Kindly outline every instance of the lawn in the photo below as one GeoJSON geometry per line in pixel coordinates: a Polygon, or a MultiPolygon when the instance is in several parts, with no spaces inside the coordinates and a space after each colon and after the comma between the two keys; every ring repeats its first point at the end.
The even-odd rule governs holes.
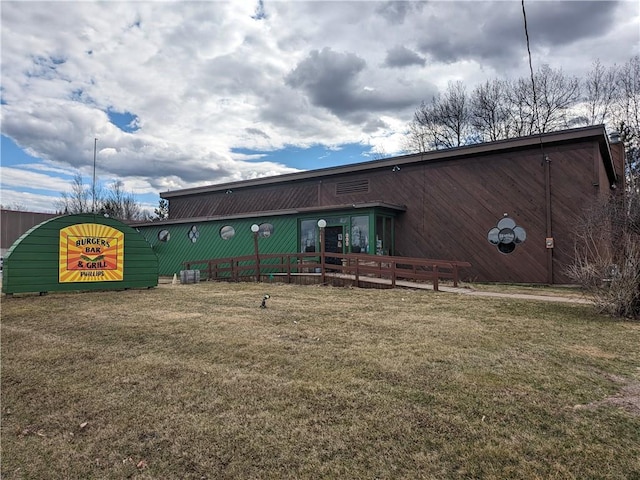
{"type": "Polygon", "coordinates": [[[334,287],[205,282],[197,285],[162,285],[156,289],[2,298],[1,337],[2,479],[254,479],[258,478],[431,479],[640,479],[640,323],[619,321],[594,314],[588,305],[477,297],[428,291],[351,289],[334,287]],[[271,295],[266,309],[258,308],[265,292],[271,295]]]}

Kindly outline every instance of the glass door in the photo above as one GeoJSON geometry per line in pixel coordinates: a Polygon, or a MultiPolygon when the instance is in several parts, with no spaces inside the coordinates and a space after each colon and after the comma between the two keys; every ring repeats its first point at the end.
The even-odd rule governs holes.
{"type": "MultiPolygon", "coordinates": [[[[344,253],[344,228],[341,224],[337,226],[327,226],[325,229],[325,253],[344,253]]],[[[342,262],[340,258],[328,257],[326,259],[326,263],[335,264],[341,264],[342,262]]]]}

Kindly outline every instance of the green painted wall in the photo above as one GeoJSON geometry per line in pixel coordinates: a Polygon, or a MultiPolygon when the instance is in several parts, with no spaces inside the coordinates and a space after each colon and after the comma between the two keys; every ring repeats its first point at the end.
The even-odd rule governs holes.
{"type": "Polygon", "coordinates": [[[134,229],[117,220],[93,214],[82,214],[57,217],[46,221],[32,228],[18,239],[11,247],[4,259],[2,286],[3,293],[9,294],[31,292],[97,290],[156,287],[158,280],[158,258],[143,236],[134,229]],[[122,280],[87,282],[73,282],[63,283],[59,282],[60,248],[60,230],[77,224],[94,224],[105,225],[122,232],[124,239],[124,251],[122,280]]]}
{"type": "Polygon", "coordinates": [[[273,234],[266,238],[259,238],[259,253],[292,253],[301,251],[299,227],[301,220],[325,218],[328,226],[343,225],[347,233],[350,228],[350,220],[352,216],[369,216],[369,230],[371,237],[369,253],[375,253],[375,209],[354,209],[337,212],[330,212],[274,216],[254,218],[207,221],[188,223],[146,224],[137,228],[148,241],[159,260],[159,274],[163,276],[172,276],[184,269],[183,262],[242,256],[254,254],[253,234],[250,225],[269,223],[275,228],[273,234]],[[234,227],[235,235],[227,240],[221,239],[220,232],[224,226],[234,227]],[[163,242],[157,236],[163,229],[169,232],[169,241],[163,242]],[[192,241],[194,225],[198,234],[196,241],[192,241]]]}
{"type": "Polygon", "coordinates": [[[250,225],[256,224],[271,223],[274,228],[273,234],[265,238],[259,238],[259,253],[272,253],[295,252],[297,244],[297,221],[295,216],[277,216],[255,219],[249,219],[214,221],[161,225],[153,225],[139,226],[139,230],[151,245],[159,260],[159,274],[165,276],[171,276],[184,269],[182,262],[249,255],[254,254],[254,243],[250,225]],[[220,230],[226,226],[234,227],[235,235],[226,241],[220,237],[220,230]],[[169,241],[163,242],[158,239],[158,234],[163,230],[167,230],[170,235],[169,241]],[[192,226],[196,226],[198,235],[194,243],[189,236],[192,226]]]}

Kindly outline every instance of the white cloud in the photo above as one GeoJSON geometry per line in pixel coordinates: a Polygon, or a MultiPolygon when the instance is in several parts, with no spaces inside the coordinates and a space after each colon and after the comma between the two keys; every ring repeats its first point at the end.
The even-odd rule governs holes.
{"type": "Polygon", "coordinates": [[[1,177],[1,181],[3,188],[3,194],[5,188],[26,188],[50,191],[58,194],[68,189],[68,182],[62,179],[44,174],[19,168],[5,167],[0,167],[1,177]]]}
{"type": "MultiPolygon", "coordinates": [[[[493,77],[525,75],[528,69],[520,2],[312,2],[280,1],[264,3],[264,18],[256,18],[258,2],[217,1],[203,2],[4,2],[2,6],[2,132],[33,156],[47,160],[36,180],[47,186],[54,175],[78,171],[87,176],[92,172],[94,138],[98,138],[97,171],[100,179],[119,179],[136,192],[154,192],[294,171],[286,165],[238,153],[234,149],[278,150],[285,147],[334,146],[358,141],[390,154],[400,151],[402,133],[420,101],[428,99],[451,80],[463,80],[470,90],[474,84],[493,77]],[[126,133],[109,122],[108,110],[136,115],[139,129],[126,133]]],[[[586,71],[597,56],[606,64],[619,63],[640,52],[637,25],[640,18],[638,3],[564,1],[527,3],[532,49],[535,62],[562,68],[573,75],[586,71]]],[[[10,177],[11,188],[20,186],[18,177],[10,177]]]]}

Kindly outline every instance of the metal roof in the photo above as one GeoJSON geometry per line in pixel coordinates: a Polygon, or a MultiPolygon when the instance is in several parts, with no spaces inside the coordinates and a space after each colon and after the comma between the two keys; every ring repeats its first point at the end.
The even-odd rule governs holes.
{"type": "Polygon", "coordinates": [[[167,225],[190,223],[195,223],[209,221],[222,221],[252,218],[292,215],[301,214],[307,214],[333,212],[338,212],[347,210],[376,208],[389,211],[400,212],[406,211],[406,206],[387,203],[385,202],[367,202],[365,203],[347,204],[309,207],[290,209],[283,209],[268,211],[251,212],[229,215],[224,215],[197,217],[192,217],[149,222],[144,222],[129,224],[134,228],[138,226],[167,225]]]}

